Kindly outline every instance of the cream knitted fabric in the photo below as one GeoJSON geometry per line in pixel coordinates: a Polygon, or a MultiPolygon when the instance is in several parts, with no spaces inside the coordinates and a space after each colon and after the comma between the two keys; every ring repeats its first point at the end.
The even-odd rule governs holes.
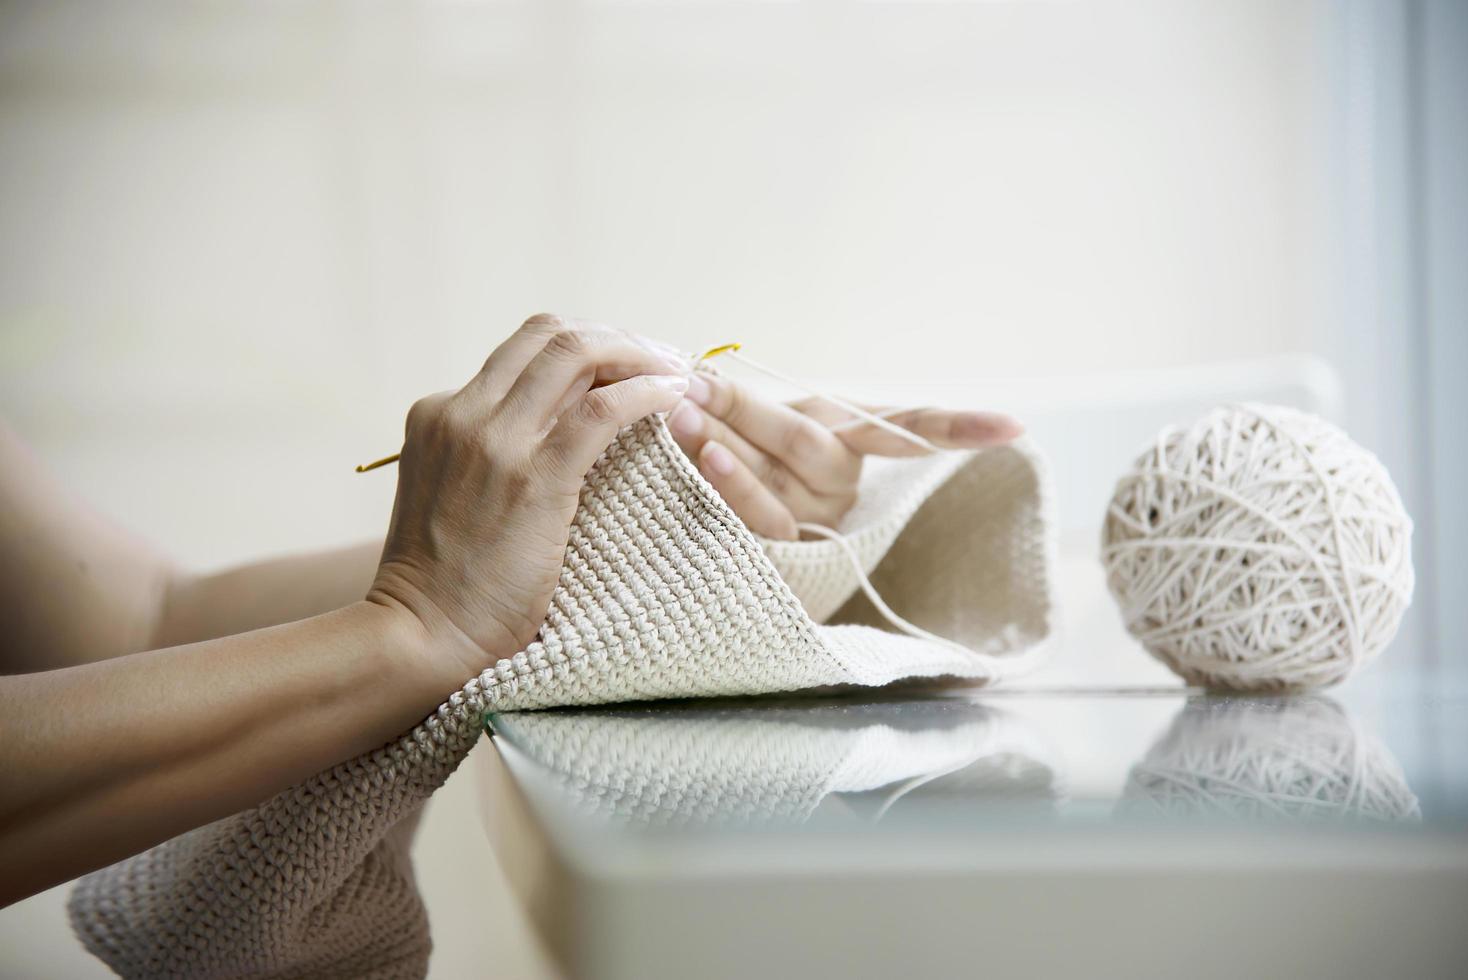
{"type": "MultiPolygon", "coordinates": [[[[391,745],[340,765],[243,813],[200,828],[81,880],[69,902],[73,924],[86,946],[124,976],[422,976],[429,948],[426,920],[406,861],[404,820],[447,778],[479,737],[484,712],[671,697],[761,693],[884,683],[911,677],[993,678],[1048,635],[1051,604],[1048,570],[1052,544],[1042,469],[1028,447],[950,454],[896,464],[864,484],[861,502],[845,525],[886,598],[900,614],[979,653],[854,625],[818,626],[796,597],[804,594],[820,619],[844,603],[857,584],[847,560],[830,542],[762,545],[688,462],[659,418],[626,428],[589,474],[547,618],[535,643],[468,682],[425,721],[391,745]],[[911,552],[901,552],[909,524],[917,540],[911,552]],[[882,557],[904,562],[900,572],[882,557]]],[[[871,613],[853,599],[849,611],[856,620],[871,613]]]]}

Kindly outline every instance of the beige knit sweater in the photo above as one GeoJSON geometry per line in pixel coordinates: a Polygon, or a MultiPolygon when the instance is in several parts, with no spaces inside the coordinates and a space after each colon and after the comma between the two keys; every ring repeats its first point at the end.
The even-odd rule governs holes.
{"type": "Polygon", "coordinates": [[[123,976],[415,977],[424,975],[430,943],[407,855],[411,819],[478,740],[485,712],[661,698],[779,692],[943,678],[989,681],[1029,658],[1049,633],[1052,604],[1048,574],[1053,550],[1043,466],[1025,444],[977,453],[947,453],[875,467],[864,478],[860,499],[841,527],[881,596],[903,617],[964,647],[899,636],[870,626],[882,621],[861,593],[848,557],[835,542],[760,542],[685,459],[660,419],[647,419],[625,429],[588,476],[568,543],[561,577],[539,637],[527,649],[468,681],[429,718],[393,743],[328,771],[251,809],[189,833],[80,880],[70,900],[72,923],[86,946],[123,976]],[[816,625],[832,617],[848,625],[816,625]]]}

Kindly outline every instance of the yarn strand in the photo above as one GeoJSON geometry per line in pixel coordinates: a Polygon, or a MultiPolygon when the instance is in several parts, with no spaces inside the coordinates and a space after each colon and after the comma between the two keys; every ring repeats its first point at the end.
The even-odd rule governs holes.
{"type": "MultiPolygon", "coordinates": [[[[855,416],[859,420],[882,429],[907,441],[930,453],[937,453],[945,450],[924,437],[892,422],[881,415],[871,412],[840,397],[822,391],[789,376],[763,365],[740,353],[728,351],[723,356],[819,399],[827,402],[855,416]]],[[[845,426],[851,423],[841,423],[845,426]]]]}
{"type": "Polygon", "coordinates": [[[953,649],[980,662],[990,669],[992,678],[1011,677],[1029,670],[1041,660],[1046,652],[1043,645],[1037,645],[1021,653],[1000,658],[985,654],[917,626],[897,613],[883,600],[863,568],[859,557],[845,536],[832,528],[809,522],[797,522],[798,530],[835,542],[843,551],[856,575],[861,590],[879,614],[891,625],[904,634],[953,649]]]}

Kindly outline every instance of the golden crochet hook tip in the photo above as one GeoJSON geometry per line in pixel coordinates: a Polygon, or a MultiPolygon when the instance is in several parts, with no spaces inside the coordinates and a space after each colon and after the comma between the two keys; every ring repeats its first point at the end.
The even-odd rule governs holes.
{"type": "MultiPolygon", "coordinates": [[[[708,349],[696,358],[695,364],[699,363],[722,354],[735,352],[742,348],[739,342],[731,342],[708,349]]],[[[395,453],[366,464],[360,464],[355,467],[355,473],[365,473],[398,462],[400,458],[401,453],[395,453]]]]}
{"type": "Polygon", "coordinates": [[[728,343],[708,349],[696,359],[695,363],[699,363],[721,354],[736,352],[741,349],[742,344],[738,342],[728,343]]]}
{"type": "Polygon", "coordinates": [[[401,453],[395,453],[367,464],[360,464],[355,467],[355,472],[359,473],[363,473],[391,464],[396,463],[400,458],[401,453]]]}

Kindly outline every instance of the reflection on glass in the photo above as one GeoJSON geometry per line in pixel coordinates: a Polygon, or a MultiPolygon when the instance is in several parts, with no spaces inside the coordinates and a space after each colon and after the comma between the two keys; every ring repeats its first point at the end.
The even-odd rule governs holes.
{"type": "Polygon", "coordinates": [[[1191,699],[1177,715],[1167,732],[1131,770],[1118,813],[1127,816],[1217,816],[1272,820],[1356,820],[1390,822],[1421,819],[1418,802],[1395,759],[1375,737],[1359,729],[1340,705],[1325,697],[1269,698],[1203,698],[1191,699]]]}
{"type": "Polygon", "coordinates": [[[844,813],[862,819],[881,819],[901,800],[955,793],[1001,800],[1047,801],[1059,791],[1042,742],[1004,713],[980,705],[954,701],[888,703],[819,702],[790,707],[731,705],[717,707],[514,713],[491,718],[492,728],[548,771],[579,812],[618,823],[645,826],[732,825],[807,821],[820,806],[823,814],[844,813]]]}

